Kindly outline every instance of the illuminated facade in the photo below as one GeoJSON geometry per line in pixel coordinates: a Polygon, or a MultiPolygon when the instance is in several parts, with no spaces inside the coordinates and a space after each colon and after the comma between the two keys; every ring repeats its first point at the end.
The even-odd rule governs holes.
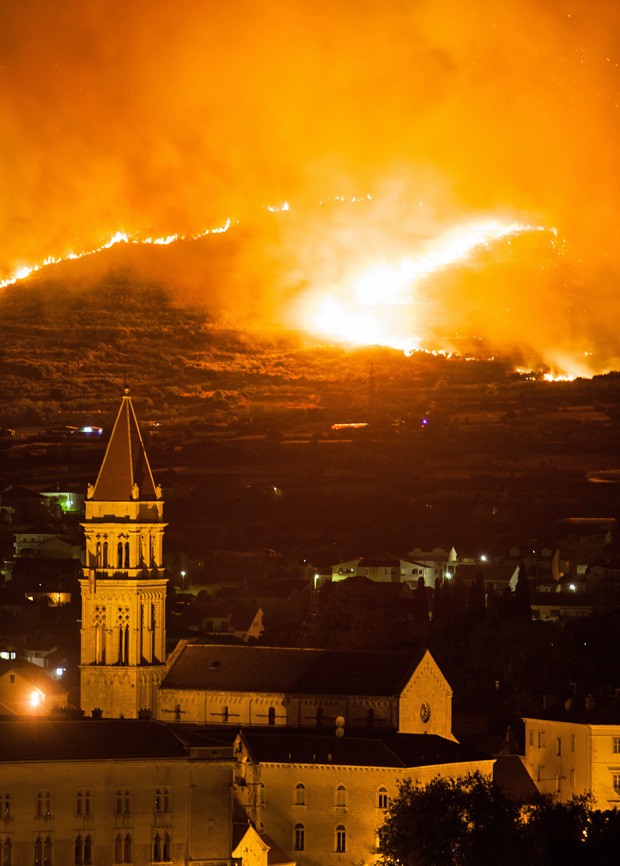
{"type": "Polygon", "coordinates": [[[337,866],[342,863],[363,865],[379,862],[377,828],[383,821],[389,802],[398,792],[398,781],[408,777],[424,784],[439,776],[449,778],[477,771],[488,777],[492,776],[493,760],[449,740],[432,735],[385,733],[379,734],[346,730],[340,738],[334,732],[280,732],[256,729],[243,730],[235,742],[234,794],[257,829],[267,832],[277,845],[290,852],[299,866],[337,866]]]}
{"type": "Polygon", "coordinates": [[[280,726],[300,728],[333,728],[338,718],[343,717],[350,728],[382,731],[393,730],[403,733],[432,734],[452,740],[452,690],[429,651],[417,653],[355,652],[285,648],[214,645],[181,641],[168,660],[167,673],[158,691],[157,718],[205,725],[222,724],[234,727],[280,726]]]}
{"type": "Polygon", "coordinates": [[[231,748],[220,744],[191,747],[165,726],[151,721],[132,720],[30,721],[0,722],[0,851],[4,866],[95,866],[99,864],[129,864],[133,866],[194,863],[203,866],[230,866],[232,822],[230,793],[231,748]]]}
{"type": "Polygon", "coordinates": [[[155,705],[155,693],[165,671],[165,601],[167,580],[164,575],[162,548],[164,529],[161,488],[155,485],[129,394],[126,388],[95,486],[89,485],[85,507],[86,560],[81,585],[82,607],[81,652],[81,706],[88,713],[97,708],[106,717],[136,718],[141,710],[152,711],[155,705]]]}
{"type": "Polygon", "coordinates": [[[620,808],[620,697],[604,700],[590,696],[580,705],[570,698],[564,706],[551,708],[538,716],[525,718],[525,766],[540,792],[553,794],[561,800],[568,800],[574,795],[592,793],[597,809],[620,808]]]}

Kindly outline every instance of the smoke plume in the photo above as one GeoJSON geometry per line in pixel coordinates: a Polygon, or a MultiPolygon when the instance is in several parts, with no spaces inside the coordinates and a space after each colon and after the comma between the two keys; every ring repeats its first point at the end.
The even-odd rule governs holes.
{"type": "Polygon", "coordinates": [[[194,233],[231,217],[241,229],[229,279],[205,280],[195,256],[177,254],[171,282],[215,310],[283,323],[300,294],[343,276],[343,259],[367,261],[373,256],[409,254],[434,233],[461,221],[489,214],[557,228],[557,243],[551,248],[538,239],[521,241],[466,269],[423,285],[435,334],[469,329],[494,346],[520,347],[551,362],[593,351],[606,369],[620,356],[616,327],[620,246],[616,241],[620,178],[617,152],[620,112],[620,6],[601,0],[513,0],[500,4],[485,0],[341,0],[265,0],[261,2],[69,0],[4,0],[0,8],[0,280],[24,265],[98,246],[119,230],[138,236],[194,233]],[[330,199],[368,196],[373,200],[340,208],[330,199]],[[270,216],[265,206],[290,201],[291,212],[270,216]]]}

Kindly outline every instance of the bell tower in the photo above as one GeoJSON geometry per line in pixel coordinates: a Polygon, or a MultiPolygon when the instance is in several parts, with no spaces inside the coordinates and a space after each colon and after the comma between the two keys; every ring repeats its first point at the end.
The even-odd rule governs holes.
{"type": "Polygon", "coordinates": [[[161,486],[155,485],[129,393],[126,387],[95,486],[88,484],[83,527],[86,544],[86,562],[80,582],[82,605],[80,676],[82,709],[89,715],[96,708],[106,717],[136,718],[140,710],[156,711],[157,690],[165,671],[165,603],[167,579],[164,575],[162,554],[164,528],[161,486]]]}

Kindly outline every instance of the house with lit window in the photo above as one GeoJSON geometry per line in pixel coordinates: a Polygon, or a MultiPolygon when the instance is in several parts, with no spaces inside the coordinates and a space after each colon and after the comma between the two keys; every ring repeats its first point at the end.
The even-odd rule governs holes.
{"type": "Polygon", "coordinates": [[[25,660],[16,658],[11,660],[0,660],[0,716],[8,717],[15,716],[45,716],[56,710],[68,707],[68,688],[62,683],[48,675],[40,666],[25,660]]]}
{"type": "Polygon", "coordinates": [[[561,800],[568,800],[575,794],[593,793],[596,809],[616,808],[620,807],[620,695],[605,699],[588,696],[585,700],[569,699],[563,704],[545,709],[542,713],[525,718],[525,766],[540,792],[553,794],[561,800]]]}
{"type": "Polygon", "coordinates": [[[364,577],[377,583],[406,583],[413,587],[417,586],[419,578],[423,578],[426,586],[434,586],[434,569],[426,563],[415,561],[410,561],[391,554],[382,554],[377,556],[367,557],[360,557],[332,565],[332,581],[337,582],[352,577],[364,577]]]}

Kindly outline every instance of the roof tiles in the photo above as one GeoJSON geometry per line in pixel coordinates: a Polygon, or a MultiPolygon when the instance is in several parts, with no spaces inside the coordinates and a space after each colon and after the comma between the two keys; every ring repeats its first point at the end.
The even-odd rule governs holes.
{"type": "Polygon", "coordinates": [[[172,665],[163,683],[162,688],[275,693],[308,694],[394,695],[400,692],[421,660],[423,653],[351,652],[325,650],[213,645],[195,643],[186,645],[172,665]]]}

